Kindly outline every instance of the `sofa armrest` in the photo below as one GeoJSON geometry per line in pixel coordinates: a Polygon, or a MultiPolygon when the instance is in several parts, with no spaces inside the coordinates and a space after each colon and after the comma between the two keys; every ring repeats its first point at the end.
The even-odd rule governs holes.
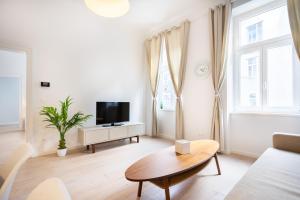
{"type": "Polygon", "coordinates": [[[287,151],[295,152],[296,153],[300,153],[300,134],[281,133],[274,133],[273,136],[273,147],[279,149],[287,151]]]}

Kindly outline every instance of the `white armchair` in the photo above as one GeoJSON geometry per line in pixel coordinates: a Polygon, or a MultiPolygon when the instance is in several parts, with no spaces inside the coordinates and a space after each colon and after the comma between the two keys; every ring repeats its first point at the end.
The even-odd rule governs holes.
{"type": "Polygon", "coordinates": [[[71,198],[64,184],[60,179],[56,178],[50,178],[39,184],[30,194],[27,199],[28,200],[71,200],[71,198]]]}
{"type": "Polygon", "coordinates": [[[17,174],[19,170],[23,164],[28,158],[32,156],[32,152],[33,152],[32,148],[30,144],[23,144],[15,151],[13,153],[0,169],[0,176],[3,180],[4,181],[0,189],[0,200],[8,200],[14,182],[17,174]]]}

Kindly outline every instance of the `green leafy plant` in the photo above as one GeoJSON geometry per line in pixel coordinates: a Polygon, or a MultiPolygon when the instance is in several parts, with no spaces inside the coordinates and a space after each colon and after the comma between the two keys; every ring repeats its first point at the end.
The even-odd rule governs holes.
{"type": "Polygon", "coordinates": [[[44,121],[50,123],[45,127],[56,127],[60,135],[59,146],[58,144],[58,149],[65,149],[66,147],[65,135],[67,131],[76,126],[82,126],[84,122],[88,120],[92,115],[84,115],[83,113],[79,112],[75,113],[70,119],[68,116],[69,107],[70,107],[72,103],[72,99],[68,96],[64,101],[60,101],[60,111],[55,107],[44,106],[39,114],[45,117],[44,121]]]}
{"type": "Polygon", "coordinates": [[[161,100],[160,105],[160,109],[162,110],[164,106],[163,107],[163,102],[161,100]]]}

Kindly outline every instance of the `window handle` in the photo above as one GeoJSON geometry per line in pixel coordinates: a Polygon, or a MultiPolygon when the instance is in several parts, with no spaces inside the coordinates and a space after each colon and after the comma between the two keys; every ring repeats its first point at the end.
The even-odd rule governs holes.
{"type": "Polygon", "coordinates": [[[264,81],[263,84],[263,89],[266,90],[267,90],[267,81],[264,81]]]}

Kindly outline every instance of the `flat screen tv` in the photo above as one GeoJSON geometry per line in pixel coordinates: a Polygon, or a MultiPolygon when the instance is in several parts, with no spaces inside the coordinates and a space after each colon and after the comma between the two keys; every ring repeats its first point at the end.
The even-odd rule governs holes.
{"type": "Polygon", "coordinates": [[[118,125],[122,125],[119,123],[129,121],[130,102],[97,102],[96,105],[96,125],[113,125],[111,126],[118,125]]]}

